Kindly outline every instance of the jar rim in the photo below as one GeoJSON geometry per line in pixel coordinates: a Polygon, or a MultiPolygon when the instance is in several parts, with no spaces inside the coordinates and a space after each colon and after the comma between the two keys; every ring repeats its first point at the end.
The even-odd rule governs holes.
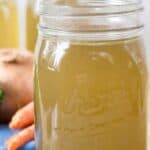
{"type": "MultiPolygon", "coordinates": [[[[57,4],[53,3],[49,0],[45,1],[41,0],[38,4],[38,9],[39,15],[58,16],[58,17],[63,16],[84,16],[88,14],[89,16],[92,15],[100,15],[119,14],[132,12],[141,11],[143,10],[143,6],[141,0],[128,0],[124,1],[120,0],[109,0],[107,1],[101,0],[97,2],[94,2],[90,0],[86,0],[86,1],[86,3],[74,4],[57,4]],[[88,1],[90,2],[87,2],[88,1]]],[[[85,0],[79,0],[81,1],[85,1],[85,0]]],[[[93,0],[96,1],[98,0],[93,0]]]]}
{"type": "MultiPolygon", "coordinates": [[[[139,34],[143,27],[143,19],[142,19],[143,6],[140,0],[126,0],[126,2],[122,2],[125,0],[115,0],[115,4],[114,2],[113,4],[114,0],[107,0],[110,2],[104,3],[100,3],[93,5],[87,5],[89,4],[83,5],[64,5],[52,4],[50,0],[41,1],[39,5],[40,7],[39,11],[40,15],[39,30],[45,34],[50,34],[59,35],[66,36],[64,35],[71,36],[85,38],[83,37],[97,38],[99,39],[100,35],[103,39],[107,39],[109,37],[112,39],[124,37],[130,37],[134,36],[139,35],[139,34]],[[116,1],[119,1],[124,3],[116,3],[116,1]]],[[[105,1],[103,0],[79,0],[82,1],[105,1]]]]}

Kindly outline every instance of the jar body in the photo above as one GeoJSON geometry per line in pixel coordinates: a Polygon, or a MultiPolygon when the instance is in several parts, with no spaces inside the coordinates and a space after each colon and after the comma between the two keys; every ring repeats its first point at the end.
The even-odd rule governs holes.
{"type": "Polygon", "coordinates": [[[36,50],[34,74],[34,95],[36,115],[36,144],[37,150],[101,150],[146,150],[146,113],[147,87],[147,67],[144,48],[142,39],[139,36],[134,38],[109,41],[81,41],[77,39],[73,40],[70,39],[56,36],[44,37],[39,36],[39,38],[36,50]]]}
{"type": "Polygon", "coordinates": [[[0,48],[15,48],[19,47],[19,25],[18,16],[17,1],[12,1],[2,0],[0,3],[0,48]]]}

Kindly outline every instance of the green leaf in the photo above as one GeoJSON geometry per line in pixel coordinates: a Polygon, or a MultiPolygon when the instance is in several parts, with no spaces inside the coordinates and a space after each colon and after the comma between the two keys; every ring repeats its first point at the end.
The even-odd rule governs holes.
{"type": "Polygon", "coordinates": [[[1,88],[0,91],[0,102],[1,104],[4,100],[5,94],[3,90],[1,88]]]}

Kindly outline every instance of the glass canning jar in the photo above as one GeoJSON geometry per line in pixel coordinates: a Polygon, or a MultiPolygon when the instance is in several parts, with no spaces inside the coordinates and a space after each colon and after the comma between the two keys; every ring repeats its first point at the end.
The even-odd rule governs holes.
{"type": "Polygon", "coordinates": [[[34,94],[36,118],[35,117],[36,129],[36,146],[37,150],[124,150],[146,150],[147,143],[146,142],[147,132],[146,121],[146,109],[148,90],[148,81],[147,64],[142,33],[143,28],[142,13],[143,8],[141,2],[137,0],[129,0],[125,1],[121,0],[42,0],[39,3],[39,12],[40,16],[38,41],[36,47],[34,69],[34,94]]]}
{"type": "Polygon", "coordinates": [[[18,13],[17,0],[0,0],[0,48],[17,48],[19,45],[19,28],[18,13]]]}
{"type": "Polygon", "coordinates": [[[36,10],[36,4],[37,0],[28,0],[28,2],[26,8],[26,48],[29,50],[34,51],[35,47],[35,45],[37,37],[37,30],[38,16],[36,10]]]}

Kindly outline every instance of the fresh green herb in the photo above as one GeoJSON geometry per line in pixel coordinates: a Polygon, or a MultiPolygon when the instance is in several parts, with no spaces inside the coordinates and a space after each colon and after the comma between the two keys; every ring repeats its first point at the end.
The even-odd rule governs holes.
{"type": "Polygon", "coordinates": [[[5,94],[3,90],[0,88],[0,103],[2,103],[4,99],[5,94]]]}

